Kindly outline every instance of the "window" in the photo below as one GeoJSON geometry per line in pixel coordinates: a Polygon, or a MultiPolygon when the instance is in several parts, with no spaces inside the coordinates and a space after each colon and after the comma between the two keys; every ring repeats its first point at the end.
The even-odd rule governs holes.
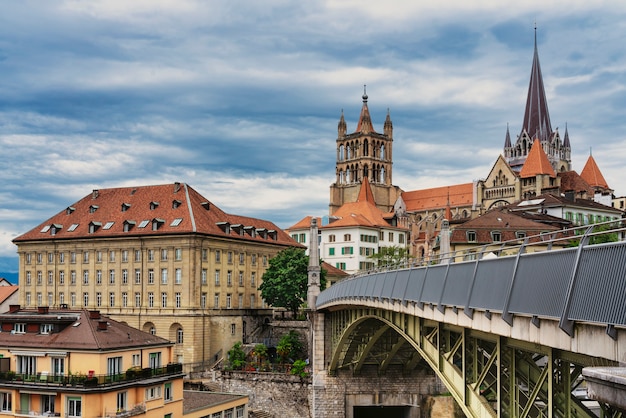
{"type": "Polygon", "coordinates": [[[388,240],[389,242],[393,242],[394,240],[394,234],[393,232],[389,232],[388,235],[388,240]]]}
{"type": "Polygon", "coordinates": [[[526,236],[526,232],[524,231],[516,231],[516,238],[521,239],[525,238],[526,236]]]}
{"type": "Polygon", "coordinates": [[[405,234],[401,234],[403,233],[399,234],[398,238],[399,240],[397,241],[401,244],[404,244],[405,242],[405,234]]]}
{"type": "Polygon", "coordinates": [[[122,272],[122,284],[124,284],[124,285],[128,284],[128,271],[127,269],[123,269],[122,272]]]}
{"type": "Polygon", "coordinates": [[[238,297],[238,308],[241,309],[243,308],[243,294],[239,294],[238,297]]]}
{"type": "Polygon", "coordinates": [[[111,376],[114,375],[118,375],[122,373],[122,357],[120,356],[118,357],[111,357],[107,358],[107,375],[111,376]]]}
{"type": "Polygon", "coordinates": [[[180,248],[176,248],[175,251],[175,261],[182,261],[182,249],[180,248]]]}
{"type": "Polygon", "coordinates": [[[183,336],[183,329],[178,327],[176,337],[176,342],[179,344],[183,344],[184,341],[183,336]]]}
{"type": "Polygon", "coordinates": [[[76,294],[75,292],[71,292],[70,297],[70,303],[72,307],[76,306],[76,294]]]}
{"type": "Polygon", "coordinates": [[[201,274],[201,284],[207,284],[207,271],[206,269],[202,269],[201,274]]]}
{"type": "Polygon", "coordinates": [[[132,357],[132,366],[141,366],[141,358],[140,354],[133,354],[132,357]]]}
{"type": "Polygon", "coordinates": [[[166,292],[162,292],[161,294],[162,304],[162,308],[166,308],[167,306],[167,294],[166,292]]]}
{"type": "Polygon", "coordinates": [[[208,249],[202,249],[202,261],[207,261],[208,257],[208,249]]]}
{"type": "Polygon", "coordinates": [[[346,241],[346,242],[351,240],[351,235],[349,234],[345,234],[344,237],[344,241],[346,241]]]}
{"type": "Polygon", "coordinates": [[[182,306],[182,297],[181,292],[176,292],[175,296],[175,300],[176,308],[181,308],[182,306]]]}
{"type": "Polygon", "coordinates": [[[83,254],[83,263],[89,263],[89,252],[85,251],[83,254]]]}
{"type": "Polygon", "coordinates": [[[474,231],[467,231],[466,233],[467,241],[470,242],[476,242],[476,232],[474,231]]]}
{"type": "Polygon", "coordinates": [[[236,331],[236,324],[232,323],[234,324],[231,324],[231,335],[235,335],[236,331]]]}
{"type": "Polygon", "coordinates": [[[72,263],[76,263],[76,253],[74,252],[70,252],[70,262],[72,263]]]}
{"type": "Polygon", "coordinates": [[[134,261],[136,262],[140,262],[141,260],[141,251],[139,250],[135,250],[134,253],[134,261]]]}
{"type": "Polygon", "coordinates": [[[37,292],[37,306],[41,306],[43,305],[42,300],[42,294],[41,292],[37,292]]]}
{"type": "Polygon", "coordinates": [[[41,264],[43,259],[42,253],[37,253],[37,264],[41,264]]]}
{"type": "Polygon", "coordinates": [[[148,306],[152,308],[153,306],[154,308],[154,294],[153,292],[149,292],[148,295],[149,303],[148,301],[148,306]]]}
{"type": "Polygon", "coordinates": [[[148,284],[154,284],[154,271],[153,269],[149,269],[148,272],[148,284]]]}
{"type": "Polygon", "coordinates": [[[53,271],[48,271],[47,276],[47,282],[49,286],[53,285],[54,279],[53,271]]]}
{"type": "Polygon", "coordinates": [[[52,333],[53,329],[53,325],[51,324],[40,324],[40,334],[48,334],[52,333]]]}
{"type": "Polygon", "coordinates": [[[227,294],[226,299],[226,308],[229,309],[232,307],[231,304],[232,295],[231,294],[227,294]]]}
{"type": "Polygon", "coordinates": [[[83,306],[87,307],[89,304],[89,294],[88,292],[84,292],[83,295],[83,306]]]}
{"type": "Polygon", "coordinates": [[[146,388],[146,397],[145,395],[146,400],[150,400],[158,398],[161,396],[161,386],[154,386],[152,387],[146,388]]]}
{"type": "Polygon", "coordinates": [[[229,270],[227,272],[227,286],[232,286],[232,272],[233,271],[229,270]]]}
{"type": "Polygon", "coordinates": [[[113,292],[109,292],[109,305],[110,307],[114,307],[115,305],[115,293],[113,292]]]}
{"type": "Polygon", "coordinates": [[[153,369],[162,367],[161,366],[161,352],[157,352],[153,353],[149,353],[149,367],[153,369]]]}
{"type": "Polygon", "coordinates": [[[244,264],[245,260],[245,254],[243,253],[239,253],[239,263],[240,265],[244,264]]]}
{"type": "Polygon", "coordinates": [[[220,250],[216,250],[215,253],[215,262],[217,263],[221,262],[221,252],[220,250]]]}
{"type": "Polygon", "coordinates": [[[257,256],[256,254],[252,254],[251,257],[251,263],[252,265],[256,265],[257,256]]]}
{"type": "Polygon", "coordinates": [[[161,259],[162,261],[166,261],[168,258],[168,250],[166,249],[162,249],[161,252],[161,259]]]}
{"type": "Polygon", "coordinates": [[[220,297],[219,293],[216,293],[214,296],[214,309],[219,309],[220,307],[220,297]]]}
{"type": "Polygon", "coordinates": [[[115,262],[115,257],[116,259],[115,252],[116,251],[110,251],[109,254],[109,261],[111,262],[115,262]]]}
{"type": "Polygon", "coordinates": [[[125,392],[118,392],[117,395],[117,410],[120,411],[126,411],[127,407],[127,392],[123,391],[125,392]]]}
{"type": "Polygon", "coordinates": [[[244,275],[243,271],[239,271],[239,286],[244,286],[244,275]]]}
{"type": "Polygon", "coordinates": [[[255,296],[256,295],[252,294],[250,296],[250,307],[251,309],[255,309],[255,296]]]}
{"type": "Polygon", "coordinates": [[[96,305],[97,307],[101,307],[102,305],[102,294],[101,292],[97,292],[96,295],[96,305]]]}
{"type": "Polygon", "coordinates": [[[255,287],[256,276],[256,272],[251,272],[251,286],[254,287],[255,287]]]}
{"type": "Polygon", "coordinates": [[[148,250],[148,261],[152,262],[153,260],[154,262],[154,250],[148,250]]]}
{"type": "Polygon", "coordinates": [[[72,285],[76,285],[76,271],[72,270],[70,273],[70,284],[72,285]]]}
{"type": "Polygon", "coordinates": [[[330,234],[332,235],[329,235],[329,242],[335,242],[336,238],[334,234],[330,234]]]}
{"type": "Polygon", "coordinates": [[[164,399],[165,401],[169,401],[173,400],[172,384],[170,383],[166,383],[164,386],[164,399]]]}
{"type": "Polygon", "coordinates": [[[16,372],[20,374],[35,375],[37,371],[36,363],[37,357],[33,356],[25,356],[17,355],[16,358],[16,365],[17,369],[16,372]]]}
{"type": "Polygon", "coordinates": [[[102,283],[102,271],[100,270],[96,270],[96,283],[97,285],[101,285],[102,283]]]}
{"type": "Polygon", "coordinates": [[[53,376],[61,376],[65,375],[65,358],[61,357],[52,357],[51,362],[53,376]]]}
{"type": "Polygon", "coordinates": [[[65,283],[65,274],[63,270],[59,271],[59,283],[60,285],[64,285],[65,283]]]}
{"type": "Polygon", "coordinates": [[[201,295],[200,305],[202,309],[206,308],[207,297],[207,293],[205,292],[204,291],[201,295]]]}
{"type": "Polygon", "coordinates": [[[59,292],[59,302],[62,306],[65,303],[64,292],[59,292]]]}
{"type": "Polygon", "coordinates": [[[83,285],[88,285],[89,283],[89,270],[84,270],[83,273],[83,285]]]}
{"type": "Polygon", "coordinates": [[[128,250],[123,250],[121,254],[122,254],[122,262],[128,262],[128,250]]]}
{"type": "Polygon", "coordinates": [[[141,293],[139,292],[135,292],[135,307],[141,307],[141,293]]]}
{"type": "Polygon", "coordinates": [[[67,400],[67,410],[66,408],[68,418],[78,418],[82,417],[82,403],[81,398],[68,397],[67,400]]]}
{"type": "Polygon", "coordinates": [[[500,242],[501,240],[501,232],[499,231],[492,231],[491,234],[493,242],[500,242]]]}
{"type": "Polygon", "coordinates": [[[353,253],[353,247],[342,247],[342,255],[352,255],[353,253]]]}
{"type": "Polygon", "coordinates": [[[335,248],[331,248],[333,247],[329,248],[329,256],[334,256],[335,254],[335,248]]]}
{"type": "Polygon", "coordinates": [[[215,285],[218,286],[220,285],[220,270],[216,270],[215,273],[215,285]]]}
{"type": "Polygon", "coordinates": [[[168,271],[165,267],[164,269],[161,269],[161,284],[167,284],[168,278],[168,271]]]}
{"type": "Polygon", "coordinates": [[[232,264],[233,262],[233,254],[230,250],[227,254],[227,260],[228,264],[232,264]]]}
{"type": "Polygon", "coordinates": [[[26,324],[24,323],[14,323],[13,329],[14,333],[21,334],[25,333],[26,331],[26,324]]]}
{"type": "Polygon", "coordinates": [[[25,257],[25,263],[27,264],[31,264],[31,254],[29,253],[27,253],[25,257]]]}
{"type": "Polygon", "coordinates": [[[26,271],[26,284],[29,285],[31,284],[32,274],[29,270],[27,273],[26,271]]]}
{"type": "Polygon", "coordinates": [[[128,293],[126,292],[122,292],[122,306],[124,307],[128,307],[128,293]]]}
{"type": "Polygon", "coordinates": [[[178,268],[176,269],[175,270],[175,284],[182,284],[182,269],[178,268]]]}
{"type": "Polygon", "coordinates": [[[60,252],[59,255],[59,261],[60,263],[64,263],[65,259],[65,254],[64,252],[60,252]]]}
{"type": "Polygon", "coordinates": [[[48,263],[53,263],[54,259],[54,254],[50,252],[49,254],[48,252],[48,263]]]}
{"type": "Polygon", "coordinates": [[[109,282],[110,284],[114,284],[115,282],[115,270],[110,270],[109,273],[109,282]]]}
{"type": "Polygon", "coordinates": [[[37,273],[37,285],[40,286],[42,285],[42,272],[38,270],[37,273]]]}
{"type": "Polygon", "coordinates": [[[336,267],[342,270],[345,270],[346,268],[346,263],[345,263],[339,262],[341,263],[336,263],[336,267]]]}
{"type": "Polygon", "coordinates": [[[135,269],[135,284],[141,284],[141,270],[139,269],[135,269]]]}
{"type": "Polygon", "coordinates": [[[236,414],[236,418],[243,418],[244,416],[244,410],[245,412],[244,406],[237,406],[235,409],[236,414]]]}

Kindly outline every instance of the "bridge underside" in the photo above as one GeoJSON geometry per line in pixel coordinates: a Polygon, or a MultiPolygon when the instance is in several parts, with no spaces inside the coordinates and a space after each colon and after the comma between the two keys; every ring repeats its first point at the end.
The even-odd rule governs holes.
{"type": "Polygon", "coordinates": [[[400,365],[408,372],[425,362],[435,371],[468,417],[593,417],[597,414],[609,417],[623,417],[621,412],[603,404],[599,404],[599,411],[592,411],[589,403],[575,396],[584,388],[580,387],[583,367],[615,365],[605,360],[558,350],[537,344],[520,341],[388,310],[364,307],[352,307],[348,309],[332,311],[325,314],[331,353],[329,368],[331,374],[340,369],[348,369],[357,375],[365,365],[377,367],[381,374],[389,367],[400,365]]]}

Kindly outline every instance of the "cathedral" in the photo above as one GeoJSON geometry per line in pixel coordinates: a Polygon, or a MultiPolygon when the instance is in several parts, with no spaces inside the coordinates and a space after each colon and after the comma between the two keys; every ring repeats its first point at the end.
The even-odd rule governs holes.
{"type": "Polygon", "coordinates": [[[368,96],[364,91],[362,108],[355,133],[348,133],[343,110],[338,125],[338,136],[336,142],[336,182],[330,186],[329,218],[343,205],[357,200],[363,180],[367,178],[377,207],[395,222],[396,226],[409,229],[409,252],[418,259],[428,257],[444,220],[458,224],[480,216],[489,210],[536,198],[547,194],[573,200],[590,201],[610,207],[613,194],[591,154],[581,174],[571,169],[571,146],[567,126],[562,138],[558,129],[552,129],[540,65],[535,30],[534,51],[524,116],[519,134],[514,143],[507,125],[502,155],[498,156],[486,178],[470,182],[421,190],[405,191],[392,183],[392,163],[393,127],[388,111],[382,134],[374,130],[367,104],[368,96]]]}

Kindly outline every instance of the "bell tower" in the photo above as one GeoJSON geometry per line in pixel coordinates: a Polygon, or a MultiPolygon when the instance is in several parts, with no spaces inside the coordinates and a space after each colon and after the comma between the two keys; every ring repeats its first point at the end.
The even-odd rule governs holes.
{"type": "Polygon", "coordinates": [[[378,208],[385,212],[392,212],[394,204],[401,193],[400,189],[392,184],[393,126],[388,109],[382,134],[375,131],[368,107],[368,96],[364,85],[363,102],[356,130],[352,133],[347,133],[347,125],[342,111],[338,126],[338,136],[336,140],[336,181],[330,187],[330,195],[329,214],[331,215],[345,203],[356,201],[364,178],[368,179],[378,208]]]}

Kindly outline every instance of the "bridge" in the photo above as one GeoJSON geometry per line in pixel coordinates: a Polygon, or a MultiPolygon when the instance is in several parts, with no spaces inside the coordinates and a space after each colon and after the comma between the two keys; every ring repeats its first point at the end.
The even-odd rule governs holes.
{"type": "MultiPolygon", "coordinates": [[[[534,239],[548,250],[534,252],[528,237],[511,252],[511,243],[502,243],[507,254],[484,250],[477,252],[476,259],[464,261],[458,254],[446,255],[428,265],[383,270],[355,276],[336,284],[320,293],[313,314],[313,351],[314,388],[323,389],[339,372],[358,376],[364,368],[374,368],[382,375],[392,366],[407,371],[426,365],[436,374],[467,417],[621,417],[626,407],[626,386],[615,376],[624,375],[626,360],[626,240],[590,245],[588,241],[598,234],[589,228],[582,232],[574,231],[578,246],[566,247],[561,239],[534,239]],[[590,402],[579,395],[588,391],[597,394],[597,402],[590,402]],[[605,389],[613,395],[603,395],[605,389]]],[[[623,228],[610,231],[614,237],[623,238],[623,228]]],[[[415,413],[407,412],[401,417],[414,417],[415,413]]],[[[317,405],[325,403],[320,397],[317,405]]]]}

